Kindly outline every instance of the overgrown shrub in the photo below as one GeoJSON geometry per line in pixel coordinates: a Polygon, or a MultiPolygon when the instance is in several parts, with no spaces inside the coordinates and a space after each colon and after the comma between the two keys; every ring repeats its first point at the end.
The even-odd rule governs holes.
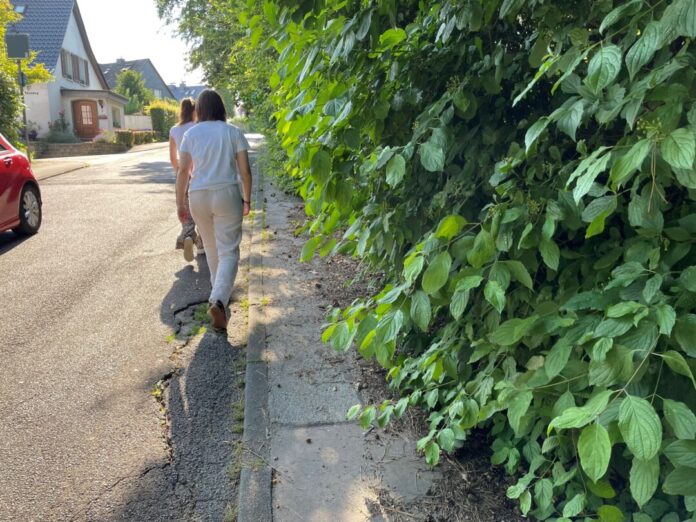
{"type": "Polygon", "coordinates": [[[134,138],[134,144],[136,145],[152,143],[158,140],[159,134],[154,131],[132,131],[134,138]]]}
{"type": "Polygon", "coordinates": [[[178,119],[179,109],[178,104],[165,100],[156,100],[151,103],[147,109],[152,121],[153,130],[157,131],[161,139],[168,139],[170,130],[176,123],[178,119]]]}
{"type": "Polygon", "coordinates": [[[101,130],[99,134],[91,141],[101,143],[116,143],[117,141],[116,135],[114,131],[105,130],[101,130]]]}
{"type": "Polygon", "coordinates": [[[16,81],[0,69],[0,132],[8,138],[11,142],[16,143],[19,135],[19,119],[21,104],[18,89],[16,85],[16,81]]]}
{"type": "Polygon", "coordinates": [[[82,141],[76,136],[72,132],[57,130],[51,130],[41,137],[40,141],[51,143],[79,143],[82,141]]]}
{"type": "Polygon", "coordinates": [[[133,146],[135,140],[133,131],[127,130],[116,130],[115,132],[116,138],[116,142],[124,145],[129,148],[133,146]]]}
{"type": "MultiPolygon", "coordinates": [[[[270,81],[276,95],[278,131],[312,221],[303,259],[339,251],[355,254],[386,274],[388,283],[381,293],[333,313],[323,338],[341,351],[355,344],[363,356],[379,360],[402,399],[350,410],[364,424],[384,425],[413,405],[429,410],[430,433],[417,444],[431,464],[437,463],[441,452],[463,446],[471,427],[489,427],[493,436],[493,462],[522,475],[507,496],[519,499],[522,512],[538,519],[634,522],[695,520],[696,506],[696,202],[696,62],[692,40],[696,35],[696,4],[691,0],[646,2],[497,0],[293,3],[264,1],[264,17],[276,29],[271,39],[281,59],[270,81]]],[[[247,16],[255,33],[261,26],[247,16]]]]}

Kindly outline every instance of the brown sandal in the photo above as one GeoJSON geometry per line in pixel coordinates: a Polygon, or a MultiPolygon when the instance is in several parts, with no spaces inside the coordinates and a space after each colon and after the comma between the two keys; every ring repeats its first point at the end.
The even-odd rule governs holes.
{"type": "Polygon", "coordinates": [[[229,319],[226,312],[225,308],[222,302],[218,300],[218,301],[214,303],[210,303],[208,310],[208,314],[211,319],[212,326],[217,329],[225,330],[227,327],[229,319]]]}

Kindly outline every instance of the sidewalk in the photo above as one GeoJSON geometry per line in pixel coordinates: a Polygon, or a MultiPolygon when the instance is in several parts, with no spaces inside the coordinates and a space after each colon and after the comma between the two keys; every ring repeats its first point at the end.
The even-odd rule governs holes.
{"type": "MultiPolygon", "coordinates": [[[[247,359],[245,433],[245,464],[240,485],[239,522],[318,522],[333,521],[340,522],[393,520],[389,513],[382,512],[378,498],[386,492],[390,497],[415,499],[426,496],[439,472],[430,472],[421,456],[415,453],[415,440],[379,430],[363,433],[358,423],[345,420],[347,409],[361,401],[361,368],[353,349],[339,354],[321,343],[322,325],[335,297],[327,288],[332,287],[340,293],[343,287],[330,266],[323,259],[301,264],[298,260],[305,239],[292,233],[304,216],[299,201],[283,194],[265,180],[259,200],[265,203],[265,213],[255,218],[251,253],[249,339],[247,359]]],[[[340,306],[350,303],[343,291],[340,306]]]]}

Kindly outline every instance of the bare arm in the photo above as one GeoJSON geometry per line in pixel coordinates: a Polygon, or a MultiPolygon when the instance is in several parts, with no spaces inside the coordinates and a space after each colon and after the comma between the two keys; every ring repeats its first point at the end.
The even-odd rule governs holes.
{"type": "Polygon", "coordinates": [[[175,171],[175,173],[179,166],[178,162],[176,142],[173,137],[169,137],[169,148],[170,162],[175,171]]]}
{"type": "Polygon", "coordinates": [[[188,203],[186,200],[186,195],[193,163],[190,153],[182,152],[180,159],[181,161],[177,172],[176,187],[176,192],[177,210],[180,221],[184,222],[188,220],[189,214],[188,203]]]}
{"type": "Polygon", "coordinates": [[[238,168],[242,182],[242,196],[244,201],[243,206],[243,215],[245,216],[249,214],[250,210],[252,183],[252,177],[249,163],[248,152],[246,151],[241,151],[236,154],[236,159],[238,168]]]}

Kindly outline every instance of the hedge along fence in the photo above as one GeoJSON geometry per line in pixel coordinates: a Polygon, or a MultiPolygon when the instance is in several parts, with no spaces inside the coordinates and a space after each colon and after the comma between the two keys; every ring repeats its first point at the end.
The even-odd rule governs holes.
{"type": "Polygon", "coordinates": [[[471,427],[489,427],[493,436],[493,462],[522,477],[506,493],[535,519],[623,521],[635,522],[696,520],[696,365],[696,171],[695,167],[696,73],[692,39],[696,36],[696,5],[693,0],[540,2],[519,0],[416,2],[405,2],[315,3],[289,7],[283,1],[263,3],[280,59],[271,83],[276,95],[279,137],[291,159],[289,171],[299,183],[315,237],[305,245],[302,258],[347,251],[385,272],[389,282],[380,293],[333,313],[323,339],[342,351],[354,344],[363,356],[379,360],[402,399],[350,410],[364,424],[384,425],[411,405],[428,409],[430,432],[418,444],[429,463],[437,463],[441,452],[463,446],[471,427]]]}
{"type": "Polygon", "coordinates": [[[170,130],[177,122],[179,111],[178,104],[164,100],[156,100],[147,107],[146,111],[150,116],[152,120],[152,127],[159,135],[161,139],[168,139],[170,130]]]}
{"type": "Polygon", "coordinates": [[[115,131],[116,141],[129,147],[136,145],[151,143],[157,141],[159,137],[159,133],[155,131],[143,131],[121,130],[115,131]]]}

